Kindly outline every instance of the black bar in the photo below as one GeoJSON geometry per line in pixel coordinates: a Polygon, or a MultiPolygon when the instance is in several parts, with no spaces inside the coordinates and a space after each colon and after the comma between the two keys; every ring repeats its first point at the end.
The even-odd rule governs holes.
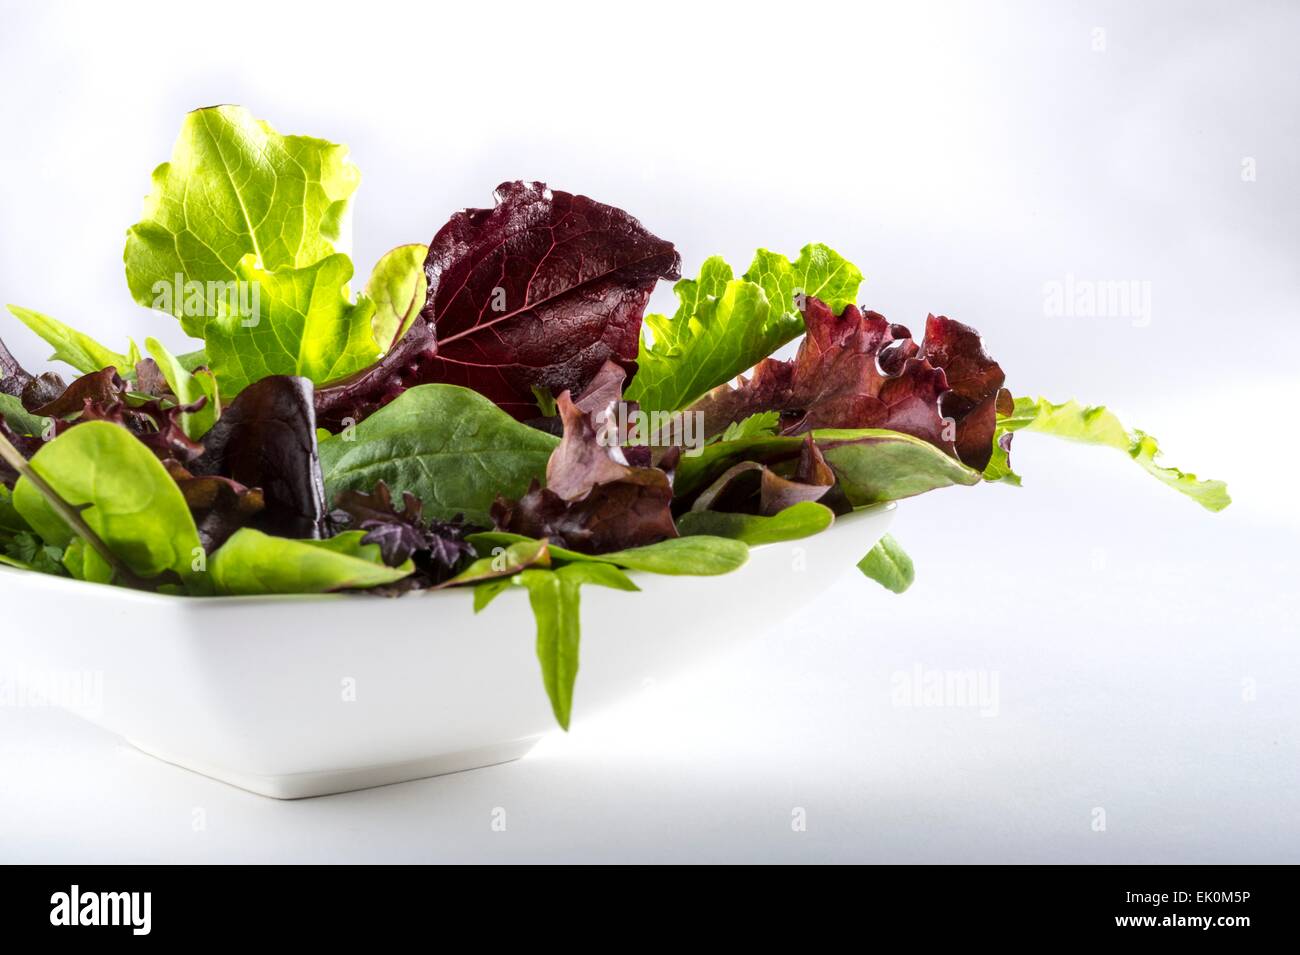
{"type": "Polygon", "coordinates": [[[233,941],[374,939],[407,935],[416,924],[444,939],[484,926],[486,944],[503,919],[539,934],[576,934],[612,914],[632,919],[637,933],[679,938],[683,919],[737,930],[771,929],[788,922],[792,931],[846,930],[865,943],[882,942],[900,932],[925,943],[945,939],[1060,940],[1097,939],[1183,943],[1212,938],[1216,944],[1294,937],[1293,872],[1279,867],[1217,866],[1099,867],[876,867],[870,872],[776,872],[715,874],[678,871],[665,878],[589,879],[580,873],[532,873],[517,882],[506,874],[427,872],[414,867],[188,867],[9,867],[1,871],[0,917],[8,947],[19,940],[54,941],[75,932],[77,941],[233,941]],[[70,925],[59,900],[70,901],[74,884],[85,912],[119,913],[118,925],[70,925]],[[143,894],[132,901],[114,895],[103,907],[98,893],[149,893],[148,934],[143,934],[143,894]],[[478,909],[490,917],[486,922],[465,919],[478,909]]]}

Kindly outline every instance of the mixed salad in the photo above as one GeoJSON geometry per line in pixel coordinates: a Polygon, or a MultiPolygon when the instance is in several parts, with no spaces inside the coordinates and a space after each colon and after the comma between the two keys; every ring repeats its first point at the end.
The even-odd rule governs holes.
{"type": "MultiPolygon", "coordinates": [[[[503,183],[493,208],[457,211],[428,244],[402,244],[381,257],[356,295],[348,249],[349,207],[360,178],[342,146],[315,138],[281,135],[240,107],[222,106],[189,113],[170,161],[156,168],[142,219],[128,230],[124,259],[128,287],[136,303],[171,315],[200,348],[175,355],[153,336],[117,352],[44,313],[9,307],[77,376],[27,372],[0,342],[0,562],[26,570],[183,596],[365,592],[387,595],[467,586],[478,611],[511,585],[526,588],[537,623],[537,653],[555,716],[567,728],[578,664],[580,587],[638,588],[626,571],[711,575],[736,570],[752,545],[818,534],[839,515],[943,487],[997,481],[1019,484],[1009,453],[1015,432],[1035,431],[1116,448],[1164,483],[1215,512],[1230,503],[1225,485],[1160,465],[1155,439],[1124,427],[1107,409],[1012,395],[974,329],[946,317],[929,315],[922,336],[856,305],[863,273],[824,245],[807,245],[793,258],[761,248],[742,275],[717,256],[683,279],[677,250],[621,209],[532,182],[503,183]],[[672,316],[643,314],[659,281],[674,280],[678,306],[672,316]],[[791,360],[769,357],[803,334],[791,360]]],[[[899,593],[912,582],[912,561],[886,536],[858,564],[863,573],[899,593]]]]}

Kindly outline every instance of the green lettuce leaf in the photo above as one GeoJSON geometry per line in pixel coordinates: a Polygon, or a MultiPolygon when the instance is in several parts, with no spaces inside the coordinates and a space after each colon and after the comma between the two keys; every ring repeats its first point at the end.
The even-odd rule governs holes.
{"type": "Polygon", "coordinates": [[[760,248],[744,278],[762,286],[770,303],[797,321],[799,331],[803,331],[802,311],[796,298],[799,294],[820,299],[837,315],[848,305],[855,304],[863,276],[860,270],[833,250],[822,244],[809,244],[802,249],[797,260],[792,263],[783,255],[760,248]]]}
{"type": "Polygon", "coordinates": [[[470,524],[491,525],[489,510],[498,493],[517,500],[527,491],[531,479],[544,480],[547,462],[559,438],[520,423],[480,394],[459,386],[433,384],[414,387],[355,426],[320,442],[319,452],[329,500],[344,490],[370,491],[379,480],[385,481],[395,497],[408,490],[422,500],[426,519],[448,520],[461,513],[470,524]]]}
{"type": "Polygon", "coordinates": [[[885,534],[877,543],[859,562],[857,566],[862,573],[891,591],[900,594],[906,591],[914,581],[915,575],[913,563],[911,559],[891,535],[885,534]]]}
{"type": "Polygon", "coordinates": [[[683,408],[715,387],[735,377],[802,332],[802,321],[771,307],[762,288],[755,283],[734,278],[730,266],[718,256],[705,260],[698,279],[681,279],[673,288],[681,304],[672,318],[657,314],[646,315],[644,322],[654,338],[649,345],[643,337],[639,349],[637,374],[625,393],[626,400],[638,402],[643,412],[670,411],[683,408]]]}
{"type": "Polygon", "coordinates": [[[375,304],[372,326],[375,343],[381,351],[387,351],[395,341],[400,340],[425,304],[428,284],[423,266],[429,250],[427,245],[407,244],[391,249],[375,265],[365,287],[365,296],[375,304]]]}
{"type": "Polygon", "coordinates": [[[203,407],[197,411],[180,415],[182,429],[188,438],[196,440],[206,433],[220,414],[220,404],[217,384],[211,372],[204,370],[191,372],[156,339],[149,336],[145,341],[146,350],[158,366],[172,392],[180,405],[189,405],[201,398],[207,399],[203,407]]]}
{"type": "Polygon", "coordinates": [[[411,573],[415,567],[409,560],[395,568],[383,563],[379,545],[362,543],[366,531],[348,531],[324,540],[295,540],[271,536],[250,528],[241,528],[214,553],[210,566],[213,583],[217,593],[227,595],[288,594],[312,594],[372,587],[396,582],[411,573]]]}
{"type": "Polygon", "coordinates": [[[858,269],[824,245],[808,245],[793,264],[783,255],[760,249],[747,273],[738,280],[722,257],[711,257],[703,263],[698,279],[683,279],[673,287],[680,304],[672,318],[652,313],[644,318],[652,340],[641,339],[638,357],[638,373],[624,395],[647,412],[676,410],[686,407],[712,389],[738,376],[804,331],[798,294],[818,296],[837,313],[854,301],[863,276],[858,269]]]}
{"type": "Polygon", "coordinates": [[[62,361],[84,374],[98,371],[110,366],[115,367],[122,377],[127,378],[134,376],[135,365],[140,359],[140,353],[134,342],[130,342],[130,354],[123,354],[112,351],[89,336],[77,331],[53,318],[33,310],[8,304],[9,311],[55,349],[51,359],[62,361]]]}
{"type": "Polygon", "coordinates": [[[160,165],[153,173],[153,190],[145,202],[143,219],[129,230],[124,257],[130,294],[142,305],[172,312],[192,337],[203,338],[204,325],[216,312],[207,282],[222,283],[241,279],[239,263],[251,254],[255,269],[267,272],[306,268],[347,247],[345,228],[350,200],[359,182],[359,172],[347,158],[346,147],[310,137],[281,135],[239,106],[220,106],[193,111],[187,116],[169,162],[160,165]],[[185,306],[189,296],[171,294],[177,280],[201,284],[204,301],[198,315],[185,306]]]}
{"type": "Polygon", "coordinates": [[[1002,435],[1022,430],[1039,432],[1084,443],[1110,447],[1124,452],[1146,471],[1168,486],[1192,499],[1208,510],[1218,512],[1232,503],[1225,483],[1217,480],[1200,480],[1193,474],[1156,463],[1160,450],[1155,438],[1139,430],[1128,431],[1115,415],[1102,406],[1084,407],[1074,400],[1056,405],[1045,399],[1016,398],[1012,415],[999,418],[994,442],[995,454],[985,472],[985,478],[1019,484],[1019,478],[1010,468],[1007,456],[998,443],[1002,435]]]}
{"type": "Polygon", "coordinates": [[[375,305],[363,296],[352,304],[348,284],[354,271],[350,259],[338,253],[303,268],[281,270],[273,273],[258,269],[250,255],[235,266],[241,281],[255,284],[258,291],[256,313],[245,318],[238,311],[220,308],[203,328],[208,359],[223,394],[234,395],[253,382],[272,375],[304,376],[319,384],[341,378],[372,364],[379,354],[371,326],[375,305]]]}
{"type": "Polygon", "coordinates": [[[832,525],[835,516],[830,509],[816,502],[804,501],[790,506],[771,516],[765,516],[712,511],[689,511],[677,520],[678,530],[685,537],[702,534],[734,539],[751,546],[799,539],[819,533],[832,525]]]}
{"type": "Polygon", "coordinates": [[[766,411],[751,415],[739,421],[730,423],[722,434],[714,437],[714,441],[737,441],[754,437],[775,435],[780,422],[780,413],[776,411],[766,411]]]}
{"type": "MultiPolygon", "coordinates": [[[[152,452],[124,428],[104,421],[90,421],[73,427],[41,448],[32,458],[29,465],[65,502],[81,511],[82,519],[118,559],[140,578],[151,579],[169,571],[201,587],[203,553],[196,526],[181,491],[152,452]]],[[[19,479],[13,493],[13,506],[47,544],[67,548],[75,533],[26,477],[19,479]]],[[[87,550],[86,559],[103,563],[99,555],[87,550]]]]}

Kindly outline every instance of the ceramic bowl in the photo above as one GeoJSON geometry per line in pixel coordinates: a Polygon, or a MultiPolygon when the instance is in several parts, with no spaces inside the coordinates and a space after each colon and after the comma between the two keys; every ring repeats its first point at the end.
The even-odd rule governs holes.
{"type": "MultiPolygon", "coordinates": [[[[0,598],[9,614],[0,636],[0,686],[27,685],[159,758],[264,796],[297,798],[371,787],[509,761],[524,755],[554,723],[534,652],[535,629],[526,593],[513,587],[476,615],[468,591],[419,593],[392,600],[361,594],[291,597],[191,598],[162,596],[0,567],[0,598]]],[[[583,587],[581,668],[574,697],[574,733],[599,709],[639,691],[647,677],[663,680],[797,612],[856,564],[884,533],[894,514],[892,505],[855,511],[816,537],[755,547],[746,566],[720,577],[675,577],[633,573],[640,593],[583,587]]]]}

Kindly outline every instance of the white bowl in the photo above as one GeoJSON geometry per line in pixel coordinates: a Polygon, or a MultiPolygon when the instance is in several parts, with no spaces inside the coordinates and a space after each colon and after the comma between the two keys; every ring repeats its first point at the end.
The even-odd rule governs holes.
{"type": "MultiPolygon", "coordinates": [[[[291,597],[201,598],[167,597],[0,567],[0,600],[10,616],[0,634],[0,685],[35,684],[51,698],[160,759],[266,796],[294,798],[352,790],[485,766],[518,758],[555,725],[534,653],[535,629],[526,593],[512,588],[475,616],[469,591],[420,592],[392,600],[361,594],[291,597]]],[[[574,723],[640,689],[647,675],[669,676],[783,619],[826,589],[880,539],[893,517],[893,504],[856,511],[809,539],[753,547],[746,566],[720,577],[674,577],[635,573],[639,594],[583,586],[581,666],[574,697],[574,723]]]]}

